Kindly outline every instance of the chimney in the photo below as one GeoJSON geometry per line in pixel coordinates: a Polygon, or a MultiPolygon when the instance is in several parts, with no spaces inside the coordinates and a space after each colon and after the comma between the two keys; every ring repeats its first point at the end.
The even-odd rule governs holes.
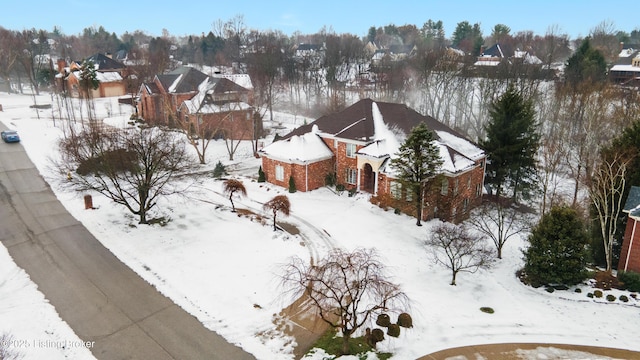
{"type": "Polygon", "coordinates": [[[57,61],[57,69],[59,73],[63,73],[65,66],[66,68],[66,63],[65,59],[61,58],[60,57],[57,61]]]}

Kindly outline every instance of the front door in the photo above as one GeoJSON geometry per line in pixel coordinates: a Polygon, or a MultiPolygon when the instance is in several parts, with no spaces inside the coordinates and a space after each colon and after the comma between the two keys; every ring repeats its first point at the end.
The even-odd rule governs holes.
{"type": "Polygon", "coordinates": [[[365,164],[363,170],[363,180],[361,189],[364,191],[371,193],[374,193],[375,181],[375,174],[370,164],[365,164]]]}

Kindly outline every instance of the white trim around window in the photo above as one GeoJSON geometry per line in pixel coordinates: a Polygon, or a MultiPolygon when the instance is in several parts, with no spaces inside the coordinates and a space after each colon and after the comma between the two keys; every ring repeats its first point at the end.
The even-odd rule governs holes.
{"type": "Polygon", "coordinates": [[[275,168],[275,177],[277,181],[284,181],[284,167],[280,165],[276,165],[275,168]]]}

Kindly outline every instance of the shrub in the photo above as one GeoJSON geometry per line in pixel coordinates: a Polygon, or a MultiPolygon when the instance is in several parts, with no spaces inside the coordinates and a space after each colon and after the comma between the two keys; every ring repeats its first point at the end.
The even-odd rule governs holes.
{"type": "Polygon", "coordinates": [[[288,188],[289,193],[295,193],[297,191],[295,183],[293,176],[290,176],[289,181],[289,190],[288,188]]]}
{"type": "Polygon", "coordinates": [[[387,335],[394,337],[399,337],[400,333],[400,328],[398,324],[390,324],[388,327],[387,331],[387,335]]]}
{"type": "Polygon", "coordinates": [[[597,298],[602,298],[603,296],[603,292],[600,290],[595,290],[594,292],[594,296],[597,298]]]}
{"type": "Polygon", "coordinates": [[[384,340],[384,334],[383,330],[377,328],[372,330],[371,335],[372,338],[376,343],[384,340]]]}
{"type": "Polygon", "coordinates": [[[555,290],[555,288],[553,287],[546,287],[545,290],[549,293],[553,293],[555,290]]]}
{"type": "Polygon", "coordinates": [[[413,327],[412,323],[412,319],[410,315],[407,313],[401,313],[398,317],[398,319],[397,324],[402,327],[409,328],[413,327]]]}
{"type": "Polygon", "coordinates": [[[337,184],[336,187],[336,191],[341,192],[345,190],[345,185],[343,184],[337,184]]]}
{"type": "Polygon", "coordinates": [[[606,299],[610,302],[612,302],[616,300],[616,297],[614,295],[610,294],[609,293],[606,297],[606,299]]]}
{"type": "Polygon", "coordinates": [[[626,272],[622,272],[618,273],[618,279],[624,284],[624,288],[632,292],[640,292],[640,273],[632,272],[628,271],[626,272]]]}
{"type": "Polygon", "coordinates": [[[485,313],[492,314],[494,313],[494,309],[490,307],[481,307],[480,310],[485,313]]]}
{"type": "Polygon", "coordinates": [[[619,300],[626,303],[627,302],[629,301],[628,297],[625,295],[620,295],[619,300]]]}
{"type": "Polygon", "coordinates": [[[391,324],[390,320],[390,316],[384,313],[382,314],[380,314],[377,319],[376,322],[377,325],[383,327],[387,327],[391,324]]]}
{"type": "Polygon", "coordinates": [[[213,177],[218,178],[222,177],[222,176],[226,175],[226,170],[224,165],[219,161],[218,161],[215,166],[215,167],[213,171],[213,177]]]}
{"type": "Polygon", "coordinates": [[[261,166],[260,166],[258,170],[258,182],[261,183],[265,182],[266,180],[266,176],[261,166]]]}
{"type": "Polygon", "coordinates": [[[588,292],[587,297],[592,298],[594,298],[594,294],[593,293],[589,293],[588,292]]]}
{"type": "Polygon", "coordinates": [[[325,185],[331,187],[336,185],[336,174],[335,172],[333,173],[328,173],[325,177],[325,185]]]}
{"type": "Polygon", "coordinates": [[[575,293],[580,293],[583,291],[579,288],[577,288],[573,291],[575,291],[575,293]]]}
{"type": "Polygon", "coordinates": [[[550,212],[544,215],[540,221],[533,229],[528,239],[530,244],[529,248],[524,252],[525,258],[525,264],[524,271],[530,283],[575,285],[586,279],[588,274],[585,269],[587,262],[587,253],[585,249],[585,244],[586,235],[582,221],[576,210],[566,207],[553,207],[550,212]]]}

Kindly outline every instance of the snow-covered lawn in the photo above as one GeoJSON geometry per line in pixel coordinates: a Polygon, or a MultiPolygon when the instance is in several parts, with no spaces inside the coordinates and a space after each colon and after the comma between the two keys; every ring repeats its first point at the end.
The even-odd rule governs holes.
{"type": "MultiPolygon", "coordinates": [[[[228,200],[222,195],[222,182],[209,177],[185,196],[162,200],[156,214],[170,220],[166,225],[142,226],[122,208],[93,193],[94,210],[84,210],[83,193],[62,191],[50,177],[51,186],[68,210],[120,259],[208,327],[261,359],[292,359],[293,340],[276,330],[272,317],[289,303],[279,295],[278,276],[281,266],[290,256],[319,257],[332,247],[351,249],[359,247],[376,248],[394,280],[401,285],[411,301],[414,328],[402,332],[399,338],[386,339],[379,347],[395,354],[394,359],[413,359],[445,348],[486,343],[523,342],[563,343],[621,348],[640,351],[640,344],[637,340],[640,317],[640,302],[631,297],[628,303],[586,297],[591,289],[585,285],[580,294],[570,290],[551,293],[521,285],[514,273],[522,266],[521,251],[526,241],[520,238],[510,239],[505,245],[503,258],[491,270],[459,274],[457,286],[449,286],[450,272],[434,264],[423,244],[434,221],[417,228],[412,218],[381,209],[371,204],[366,195],[340,196],[327,189],[291,194],[280,188],[254,181],[260,161],[252,156],[248,142],[243,144],[232,162],[228,161],[223,141],[212,143],[208,151],[209,169],[219,160],[232,170],[230,175],[244,182],[249,196],[236,200],[236,207],[253,211],[258,216],[243,216],[231,212],[228,200]],[[299,236],[272,231],[269,215],[261,210],[261,204],[279,193],[289,196],[292,206],[292,216],[279,219],[300,228],[299,236]],[[495,314],[481,312],[480,307],[493,307],[495,314]]],[[[39,120],[28,106],[33,103],[32,97],[0,94],[4,112],[0,112],[0,121],[20,132],[22,144],[45,177],[50,176],[48,156],[61,133],[59,121],[54,127],[50,111],[42,110],[39,120]]],[[[27,320],[37,312],[24,310],[19,317],[10,299],[3,295],[0,299],[0,331],[10,332],[17,339],[40,338],[37,334],[50,332],[54,338],[67,337],[69,330],[48,305],[51,320],[44,324],[27,320]]],[[[0,247],[0,294],[6,294],[16,287],[31,289],[20,300],[21,307],[47,308],[46,302],[20,270],[8,263],[6,249],[0,247]]],[[[122,115],[109,121],[126,124],[127,110],[122,115]]],[[[285,124],[292,118],[278,113],[277,122],[285,124]]],[[[27,359],[43,358],[29,350],[27,359]]],[[[37,103],[50,103],[49,95],[40,98],[37,103]]],[[[65,357],[64,352],[46,358],[65,357]]],[[[98,110],[110,107],[97,105],[98,110]]],[[[610,291],[615,296],[623,292],[610,291]]]]}

